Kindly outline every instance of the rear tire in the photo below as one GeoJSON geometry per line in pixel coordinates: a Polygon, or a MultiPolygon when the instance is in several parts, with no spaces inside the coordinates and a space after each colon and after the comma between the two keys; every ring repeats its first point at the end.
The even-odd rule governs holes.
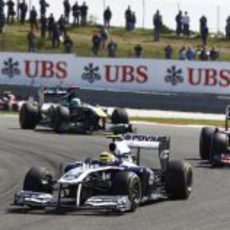
{"type": "Polygon", "coordinates": [[[54,115],[53,120],[54,131],[57,133],[63,133],[67,131],[68,129],[69,122],[70,118],[70,113],[68,108],[63,106],[57,106],[54,111],[54,115]]]}
{"type": "Polygon", "coordinates": [[[217,133],[214,134],[212,141],[212,147],[210,157],[210,161],[212,165],[212,166],[217,167],[221,167],[222,165],[220,157],[221,157],[221,153],[226,153],[228,151],[228,147],[229,139],[227,135],[226,134],[217,132],[217,133]]]}
{"type": "Polygon", "coordinates": [[[192,168],[190,164],[186,162],[182,161],[171,161],[168,163],[168,167],[166,173],[166,191],[171,199],[187,199],[190,195],[192,190],[193,176],[192,168]]]}
{"type": "Polygon", "coordinates": [[[113,124],[129,124],[129,119],[128,114],[126,110],[121,108],[118,108],[114,110],[111,117],[111,120],[113,124]]]}
{"type": "Polygon", "coordinates": [[[43,167],[34,167],[30,169],[25,176],[25,177],[23,185],[23,190],[26,191],[41,192],[53,194],[53,187],[52,183],[53,177],[52,173],[47,169],[43,167]]]}
{"type": "Polygon", "coordinates": [[[215,129],[211,127],[205,127],[203,128],[202,129],[200,135],[199,150],[200,154],[200,158],[204,160],[208,160],[210,157],[211,147],[211,143],[212,137],[214,133],[215,129]]]}
{"type": "Polygon", "coordinates": [[[38,107],[30,103],[24,103],[21,108],[19,112],[19,121],[21,129],[35,129],[35,128],[39,121],[40,116],[39,115],[38,107]]]}
{"type": "Polygon", "coordinates": [[[115,195],[128,195],[129,199],[131,203],[131,207],[130,211],[135,211],[138,207],[140,203],[142,194],[141,187],[141,183],[140,179],[135,173],[131,172],[117,172],[113,180],[112,187],[112,193],[115,195]]]}

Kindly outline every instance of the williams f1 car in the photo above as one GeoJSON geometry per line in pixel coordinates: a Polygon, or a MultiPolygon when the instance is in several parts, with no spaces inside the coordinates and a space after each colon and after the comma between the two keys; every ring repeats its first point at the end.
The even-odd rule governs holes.
{"type": "Polygon", "coordinates": [[[81,133],[85,133],[90,134],[95,131],[100,130],[108,131],[116,134],[130,132],[132,131],[132,126],[129,122],[129,118],[127,113],[125,109],[118,108],[114,110],[110,117],[104,108],[98,106],[94,106],[83,102],[75,95],[74,91],[70,91],[64,98],[65,91],[64,89],[60,90],[56,90],[46,89],[47,90],[40,89],[39,98],[39,102],[28,102],[23,104],[20,110],[19,115],[19,121],[21,129],[35,129],[38,125],[51,128],[58,133],[72,132],[81,133]],[[46,95],[60,95],[63,97],[59,103],[44,103],[46,95]]]}
{"type": "Polygon", "coordinates": [[[42,168],[31,168],[25,176],[23,190],[16,193],[14,199],[13,206],[27,206],[33,208],[45,208],[47,207],[62,208],[107,210],[119,212],[135,211],[138,206],[144,203],[164,199],[186,199],[190,196],[192,188],[193,176],[192,168],[189,163],[182,161],[169,160],[170,137],[165,136],[141,135],[137,134],[124,134],[121,140],[113,139],[109,146],[110,151],[101,153],[98,159],[88,159],[67,164],[63,168],[63,174],[59,179],[55,179],[48,169],[42,168]],[[140,165],[141,151],[151,150],[153,154],[159,155],[160,166],[155,168],[147,167],[140,165]]]}
{"type": "Polygon", "coordinates": [[[200,151],[200,155],[201,159],[206,160],[210,162],[212,166],[216,167],[220,167],[226,165],[230,165],[230,134],[229,123],[228,125],[230,118],[230,105],[226,107],[226,109],[225,128],[221,128],[207,127],[202,128],[200,135],[200,143],[199,147],[200,151]]]}

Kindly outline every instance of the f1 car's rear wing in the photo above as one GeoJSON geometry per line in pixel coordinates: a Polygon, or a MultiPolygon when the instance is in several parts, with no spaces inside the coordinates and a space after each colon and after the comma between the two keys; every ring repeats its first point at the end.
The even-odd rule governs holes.
{"type": "Polygon", "coordinates": [[[136,162],[139,166],[140,162],[140,155],[141,149],[156,150],[158,150],[160,162],[163,170],[166,168],[166,165],[168,161],[170,152],[170,137],[168,136],[145,135],[142,134],[128,134],[130,133],[123,135],[122,139],[121,136],[116,137],[114,136],[112,137],[113,141],[122,141],[120,142],[124,144],[129,148],[133,148],[137,149],[136,158],[136,162]]]}
{"type": "Polygon", "coordinates": [[[141,148],[157,150],[160,149],[169,149],[170,145],[170,137],[164,136],[145,135],[141,134],[125,134],[123,137],[123,139],[127,144],[130,148],[141,148]]]}

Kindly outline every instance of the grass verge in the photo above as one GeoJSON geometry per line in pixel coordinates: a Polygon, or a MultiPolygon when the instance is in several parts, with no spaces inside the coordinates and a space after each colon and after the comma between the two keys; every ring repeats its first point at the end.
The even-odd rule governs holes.
{"type": "MultiPolygon", "coordinates": [[[[145,118],[137,117],[130,117],[130,120],[133,121],[151,122],[154,123],[166,124],[185,125],[194,125],[209,126],[213,126],[224,127],[225,123],[225,121],[217,120],[213,120],[195,119],[191,119],[173,118],[157,118],[149,117],[145,118]]],[[[17,112],[1,111],[0,112],[0,116],[3,115],[13,115],[17,116],[18,114],[17,112]]]]}
{"type": "Polygon", "coordinates": [[[195,119],[191,119],[173,118],[151,118],[153,117],[148,118],[132,117],[129,119],[132,121],[140,121],[157,123],[166,124],[184,125],[193,125],[210,126],[214,126],[223,127],[225,124],[225,122],[220,120],[213,120],[195,119]]]}

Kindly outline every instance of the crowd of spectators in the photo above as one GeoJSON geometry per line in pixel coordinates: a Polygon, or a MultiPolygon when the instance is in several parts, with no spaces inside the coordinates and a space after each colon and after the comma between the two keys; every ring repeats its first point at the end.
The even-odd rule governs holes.
{"type": "MultiPolygon", "coordinates": [[[[77,0],[72,6],[69,0],[63,0],[63,13],[57,20],[53,14],[47,15],[47,9],[51,7],[47,0],[39,0],[39,9],[36,9],[33,5],[30,10],[27,4],[28,0],[19,0],[18,5],[12,0],[0,0],[0,32],[2,34],[5,24],[14,24],[17,18],[20,24],[24,24],[28,18],[30,27],[27,35],[28,45],[28,50],[31,52],[36,52],[38,47],[38,39],[49,39],[52,48],[58,48],[62,42],[64,53],[71,53],[74,43],[67,32],[70,25],[71,26],[78,27],[87,25],[88,21],[88,12],[89,8],[85,2],[79,4],[77,0]],[[38,36],[38,32],[40,32],[40,36],[38,36]]],[[[103,24],[98,31],[93,34],[91,41],[92,45],[91,48],[93,55],[97,56],[101,50],[107,50],[108,57],[117,57],[118,45],[112,37],[111,28],[112,11],[108,5],[103,12],[103,24]]],[[[201,49],[195,49],[191,47],[182,46],[179,50],[178,55],[178,59],[183,60],[194,60],[198,59],[203,60],[215,60],[219,58],[219,52],[213,46],[211,50],[207,50],[207,44],[209,32],[207,16],[202,15],[199,21],[200,25],[200,29],[199,33],[201,40],[201,49]]],[[[190,17],[187,11],[182,12],[180,9],[175,17],[176,28],[175,32],[176,36],[184,38],[190,38],[191,34],[190,25],[190,17]]],[[[160,41],[163,26],[163,17],[158,9],[153,15],[153,39],[156,43],[160,41]]],[[[136,27],[136,15],[129,5],[124,12],[125,28],[128,31],[133,31],[136,27]]],[[[141,44],[137,44],[133,47],[132,54],[133,57],[143,57],[143,48],[141,44]]],[[[170,44],[164,48],[165,58],[168,59],[175,58],[174,49],[170,44]]],[[[226,21],[226,38],[230,39],[230,15],[226,21]]]]}
{"type": "Polygon", "coordinates": [[[165,55],[165,59],[171,59],[176,58],[180,60],[187,60],[191,61],[196,60],[206,61],[209,60],[214,61],[218,59],[219,57],[219,52],[214,46],[209,50],[207,50],[205,46],[203,46],[200,48],[195,49],[192,47],[191,46],[187,47],[183,46],[179,49],[178,53],[178,57],[175,57],[173,47],[169,44],[165,47],[164,51],[165,55]]]}

